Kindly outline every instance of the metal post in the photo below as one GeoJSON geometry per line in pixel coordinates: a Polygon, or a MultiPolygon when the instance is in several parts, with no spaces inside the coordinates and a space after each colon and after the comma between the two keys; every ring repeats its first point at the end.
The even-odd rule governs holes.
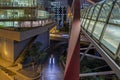
{"type": "Polygon", "coordinates": [[[82,56],[80,60],[80,62],[81,62],[86,54],[90,49],[92,46],[92,44],[89,45],[89,46],[82,56]]]}

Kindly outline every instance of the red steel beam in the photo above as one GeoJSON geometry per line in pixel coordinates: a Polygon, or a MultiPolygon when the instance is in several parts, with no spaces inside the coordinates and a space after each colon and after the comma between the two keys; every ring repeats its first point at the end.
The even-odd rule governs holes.
{"type": "Polygon", "coordinates": [[[87,0],[89,3],[94,4],[96,3],[92,0],[87,0]]]}
{"type": "Polygon", "coordinates": [[[94,5],[95,4],[100,1],[98,0],[86,0],[89,2],[94,5]]]}
{"type": "Polygon", "coordinates": [[[64,76],[64,80],[79,80],[80,66],[80,44],[79,40],[80,36],[80,27],[81,29],[80,24],[80,0],[74,0],[73,3],[73,20],[72,25],[70,38],[69,42],[68,51],[66,64],[64,76]]]}

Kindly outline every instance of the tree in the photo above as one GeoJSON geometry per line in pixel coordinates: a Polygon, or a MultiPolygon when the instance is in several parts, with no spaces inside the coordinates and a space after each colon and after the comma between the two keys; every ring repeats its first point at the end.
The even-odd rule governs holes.
{"type": "Polygon", "coordinates": [[[35,65],[38,61],[39,56],[38,58],[39,55],[40,57],[40,53],[39,53],[41,45],[43,45],[39,42],[35,42],[37,43],[34,43],[29,51],[30,56],[32,60],[32,63],[33,71],[35,71],[35,65]]]}
{"type": "MultiPolygon", "coordinates": [[[[42,67],[42,64],[44,63],[45,60],[45,57],[46,57],[46,52],[45,52],[41,50],[41,46],[43,45],[40,42],[37,42],[33,44],[32,48],[29,50],[29,53],[32,60],[32,68],[33,68],[33,72],[35,72],[36,68],[38,69],[40,63],[41,64],[41,67],[42,67]],[[36,65],[36,66],[35,66],[36,65]]],[[[41,68],[42,69],[42,68],[41,68]]]]}

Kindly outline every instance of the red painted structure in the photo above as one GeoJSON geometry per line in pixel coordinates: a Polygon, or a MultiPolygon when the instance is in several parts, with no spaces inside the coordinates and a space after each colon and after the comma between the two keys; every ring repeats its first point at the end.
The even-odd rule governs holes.
{"type": "Polygon", "coordinates": [[[73,3],[73,9],[72,7],[73,11],[73,19],[71,31],[70,40],[69,39],[68,53],[67,58],[65,71],[64,76],[64,80],[79,80],[80,66],[80,44],[79,39],[80,41],[79,37],[80,39],[80,0],[74,0],[73,3]]]}

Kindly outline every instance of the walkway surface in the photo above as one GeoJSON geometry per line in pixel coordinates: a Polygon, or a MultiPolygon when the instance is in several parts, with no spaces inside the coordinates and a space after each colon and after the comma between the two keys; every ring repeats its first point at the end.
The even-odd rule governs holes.
{"type": "Polygon", "coordinates": [[[57,62],[56,58],[53,57],[54,58],[50,57],[52,58],[49,58],[48,62],[44,65],[42,73],[42,80],[63,80],[63,74],[64,76],[63,71],[62,69],[57,62]]]}

